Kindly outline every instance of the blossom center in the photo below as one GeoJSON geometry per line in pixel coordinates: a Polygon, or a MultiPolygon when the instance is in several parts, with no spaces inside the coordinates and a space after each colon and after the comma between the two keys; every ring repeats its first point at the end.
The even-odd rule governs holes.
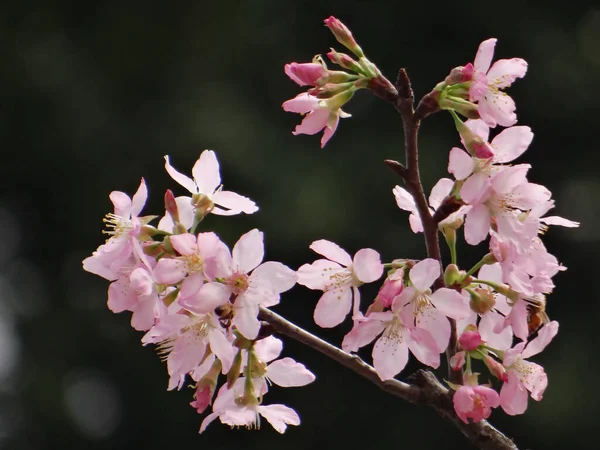
{"type": "Polygon", "coordinates": [[[236,273],[232,275],[229,281],[229,284],[233,290],[234,294],[238,295],[244,292],[248,289],[249,285],[249,278],[247,274],[241,273],[236,273]]]}
{"type": "Polygon", "coordinates": [[[103,230],[103,234],[107,234],[112,236],[116,238],[130,233],[134,229],[132,222],[112,213],[108,213],[103,220],[108,230],[103,230]]]}
{"type": "Polygon", "coordinates": [[[196,254],[185,255],[184,259],[185,261],[187,272],[190,274],[201,271],[203,267],[204,261],[199,254],[195,253],[196,254]]]}

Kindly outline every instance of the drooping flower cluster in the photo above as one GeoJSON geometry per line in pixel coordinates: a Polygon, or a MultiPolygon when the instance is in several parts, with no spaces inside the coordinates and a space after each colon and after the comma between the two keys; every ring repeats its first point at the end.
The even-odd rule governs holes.
{"type": "Polygon", "coordinates": [[[351,116],[341,109],[353,96],[357,90],[368,88],[379,94],[386,91],[396,91],[392,84],[384,77],[376,66],[370,61],[366,57],[350,31],[342,22],[332,16],[324,21],[339,43],[351,51],[356,59],[347,54],[338,52],[332,49],[327,55],[330,61],[349,71],[330,70],[321,56],[317,55],[311,63],[299,63],[293,62],[285,65],[285,73],[300,86],[313,86],[306,92],[300,94],[294,98],[283,103],[282,107],[286,111],[305,115],[301,124],[297,126],[293,134],[304,134],[313,135],[323,130],[323,135],[320,147],[324,147],[336,131],[340,119],[351,116]]]}
{"type": "Polygon", "coordinates": [[[263,233],[255,229],[241,236],[231,251],[214,232],[196,232],[198,225],[209,214],[232,215],[244,212],[249,214],[258,210],[253,201],[236,193],[222,190],[218,163],[214,152],[205,150],[192,169],[193,178],[181,174],[172,167],[167,156],[165,167],[170,176],[190,192],[191,196],[176,197],[168,190],[165,196],[166,212],[155,227],[149,224],[159,216],[139,217],[148,196],[144,179],[132,199],[122,192],[115,191],[109,195],[115,209],[106,219],[111,237],[83,262],[84,269],[111,281],[108,292],[108,306],[113,312],[132,311],[132,327],[146,333],[142,340],[144,344],[156,344],[162,359],[166,361],[169,375],[168,389],[182,388],[188,381],[196,385],[194,407],[201,414],[212,402],[214,411],[203,421],[201,432],[215,417],[232,426],[258,427],[258,414],[263,416],[281,433],[289,425],[299,425],[300,419],[293,410],[283,405],[263,405],[263,399],[268,390],[267,380],[284,387],[306,385],[314,380],[314,375],[302,365],[289,358],[277,359],[282,349],[282,342],[272,336],[260,335],[261,326],[258,316],[260,306],[270,307],[278,303],[281,294],[296,284],[296,273],[281,263],[264,261],[263,233]],[[213,399],[221,373],[227,380],[213,399]]]}

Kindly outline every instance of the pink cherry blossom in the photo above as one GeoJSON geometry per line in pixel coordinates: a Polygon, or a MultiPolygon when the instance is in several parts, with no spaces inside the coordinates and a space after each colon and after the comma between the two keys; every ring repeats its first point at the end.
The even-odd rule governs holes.
{"type": "Polygon", "coordinates": [[[316,305],[314,316],[315,322],[320,326],[326,328],[334,327],[342,322],[351,310],[354,296],[353,314],[359,315],[360,295],[358,287],[365,283],[370,283],[380,278],[383,272],[383,266],[380,261],[379,253],[372,249],[360,249],[353,258],[344,250],[332,242],[325,240],[318,240],[311,244],[309,248],[328,259],[320,259],[310,264],[305,264],[298,269],[298,283],[314,290],[322,290],[324,293],[316,305]]]}
{"type": "MultiPolygon", "coordinates": [[[[488,144],[492,152],[491,156],[487,158],[483,158],[473,157],[468,153],[457,147],[451,148],[449,160],[448,171],[454,175],[457,180],[463,180],[469,177],[472,173],[483,172],[490,174],[494,168],[494,164],[503,164],[513,161],[526,151],[533,138],[533,134],[528,126],[513,126],[502,131],[488,144]]],[[[467,120],[464,125],[468,128],[483,141],[487,143],[489,132],[488,126],[481,120],[467,120]]]]}
{"type": "Polygon", "coordinates": [[[206,305],[214,306],[226,303],[233,295],[235,299],[233,303],[234,315],[232,322],[241,334],[248,339],[255,339],[260,329],[260,324],[257,318],[260,306],[270,307],[279,303],[280,294],[292,288],[296,282],[296,273],[281,263],[272,261],[261,263],[264,256],[263,233],[255,228],[241,237],[235,245],[231,254],[226,247],[218,253],[216,263],[218,267],[215,272],[216,281],[204,285],[197,291],[197,295],[181,304],[191,312],[200,312],[205,311],[206,305]]]}
{"type": "Polygon", "coordinates": [[[415,327],[413,312],[411,306],[403,306],[397,296],[392,305],[392,310],[384,312],[373,312],[356,323],[351,332],[346,335],[341,346],[346,352],[356,352],[360,348],[370,343],[380,335],[373,348],[372,353],[374,367],[381,379],[386,380],[394,378],[407,364],[410,350],[417,359],[430,367],[437,368],[440,362],[438,346],[430,332],[425,329],[415,327]]]}
{"type": "Polygon", "coordinates": [[[478,102],[478,113],[490,128],[499,125],[507,127],[514,125],[517,120],[515,108],[514,100],[501,90],[509,87],[517,78],[521,78],[527,73],[527,62],[520,58],[502,59],[497,61],[490,67],[493,56],[496,39],[492,38],[481,43],[473,63],[474,69],[473,77],[475,81],[470,90],[470,100],[478,102]]]}
{"type": "Polygon", "coordinates": [[[168,308],[171,313],[161,318],[146,334],[141,341],[145,344],[158,342],[160,351],[166,355],[168,371],[170,377],[168,389],[181,388],[184,384],[186,375],[195,370],[197,380],[210,369],[212,362],[208,363],[204,357],[212,353],[221,360],[224,373],[228,372],[232,364],[234,356],[234,349],[231,342],[232,338],[227,336],[218,319],[214,314],[208,314],[196,315],[187,313],[183,314],[177,312],[181,308],[176,302],[168,308]],[[202,364],[203,370],[197,370],[202,364]]]}
{"type": "MultiPolygon", "coordinates": [[[[409,223],[412,231],[415,233],[423,232],[423,225],[415,202],[411,194],[405,189],[397,185],[394,187],[393,192],[397,205],[401,209],[410,212],[409,223]]],[[[441,178],[434,186],[431,191],[429,199],[430,213],[433,214],[439,208],[443,201],[451,192],[454,185],[453,181],[447,178],[441,178]]],[[[468,209],[467,207],[462,207],[439,223],[439,228],[445,225],[456,221],[457,219],[462,218],[468,209]]]]}
{"type": "Polygon", "coordinates": [[[143,223],[140,219],[139,215],[144,206],[147,199],[147,188],[143,177],[138,188],[132,199],[120,190],[111,192],[110,199],[114,206],[114,213],[109,213],[104,220],[110,230],[104,232],[111,236],[105,244],[100,246],[91,256],[83,260],[83,269],[89,272],[93,273],[111,281],[118,279],[120,270],[131,261],[132,256],[139,257],[141,250],[137,241],[143,223]]]}
{"type": "Polygon", "coordinates": [[[498,234],[516,241],[528,243],[537,233],[537,228],[528,227],[520,219],[521,212],[530,210],[549,200],[552,194],[543,186],[528,182],[525,178],[530,167],[527,163],[514,166],[504,166],[491,176],[483,172],[476,173],[466,180],[461,189],[462,200],[473,207],[466,213],[465,232],[465,240],[472,245],[476,245],[485,239],[490,231],[490,220],[494,219],[498,234]]]}
{"type": "Polygon", "coordinates": [[[455,411],[461,420],[465,423],[469,423],[469,417],[474,422],[478,422],[489,417],[491,413],[492,408],[497,408],[500,404],[500,399],[498,394],[494,389],[484,386],[478,385],[474,386],[464,385],[457,389],[453,396],[453,402],[455,411]]]}
{"type": "Polygon", "coordinates": [[[434,337],[439,353],[443,352],[448,344],[451,330],[448,318],[460,319],[469,315],[471,311],[467,299],[453,289],[441,288],[432,293],[431,288],[434,282],[440,275],[440,263],[434,259],[427,258],[414,265],[409,272],[409,278],[412,285],[404,288],[402,293],[393,300],[403,305],[409,305],[413,312],[416,326],[426,330],[434,337]]]}
{"type": "Polygon", "coordinates": [[[226,250],[225,246],[214,232],[208,232],[195,235],[188,233],[170,236],[171,246],[181,255],[176,257],[164,257],[159,260],[153,271],[153,276],[158,283],[168,285],[174,285],[183,280],[181,287],[181,297],[186,298],[196,294],[205,281],[213,280],[216,269],[216,258],[219,252],[226,250]]]}
{"type": "Polygon", "coordinates": [[[132,312],[131,324],[133,328],[139,331],[147,331],[155,324],[155,320],[159,315],[159,311],[163,306],[161,300],[156,290],[155,283],[150,272],[147,267],[142,265],[136,268],[127,276],[120,278],[109,286],[108,295],[108,306],[110,310],[116,313],[127,310],[132,312]]]}
{"type": "Polygon", "coordinates": [[[547,324],[539,331],[538,336],[529,343],[521,342],[505,352],[503,360],[503,364],[508,373],[508,380],[502,387],[500,394],[500,403],[504,411],[510,415],[516,415],[524,413],[527,407],[528,390],[533,399],[537,401],[541,400],[548,383],[547,377],[542,366],[526,360],[541,352],[550,342],[558,332],[558,323],[554,321],[547,324]]]}
{"type": "MultiPolygon", "coordinates": [[[[208,213],[227,216],[243,213],[251,214],[259,209],[253,201],[234,192],[222,190],[219,164],[214,151],[210,150],[204,150],[192,169],[193,179],[179,172],[172,167],[169,160],[169,156],[165,156],[165,167],[170,176],[178,183],[191,193],[193,197],[186,197],[194,208],[200,203],[208,203],[208,213]]],[[[194,219],[189,217],[189,208],[180,212],[181,223],[191,223],[194,219]]],[[[162,229],[167,229],[173,223],[168,214],[163,220],[162,229]]]]}
{"type": "Polygon", "coordinates": [[[352,116],[342,110],[341,106],[349,100],[348,94],[343,92],[327,100],[320,99],[307,93],[301,93],[294,98],[283,103],[282,107],[285,111],[302,114],[306,114],[301,124],[296,127],[293,133],[295,135],[301,134],[314,135],[324,129],[323,136],[321,140],[321,147],[324,147],[336,131],[340,118],[347,118],[352,116]]]}
{"type": "MultiPolygon", "coordinates": [[[[260,428],[260,416],[264,417],[273,427],[277,432],[284,433],[288,425],[300,425],[300,418],[294,410],[282,404],[260,405],[262,404],[252,403],[245,405],[237,400],[244,395],[244,389],[245,377],[240,377],[234,384],[231,389],[227,389],[227,385],[222,386],[218,393],[213,405],[213,412],[204,419],[199,430],[200,433],[204,432],[208,425],[218,417],[222,423],[232,426],[244,426],[248,428],[260,428]]],[[[261,398],[265,392],[261,390],[261,398]]]]}

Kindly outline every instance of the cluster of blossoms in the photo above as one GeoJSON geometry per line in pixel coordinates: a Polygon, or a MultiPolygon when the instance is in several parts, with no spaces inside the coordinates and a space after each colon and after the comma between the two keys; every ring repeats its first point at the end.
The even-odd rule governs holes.
{"type": "Polygon", "coordinates": [[[279,432],[283,432],[287,425],[298,425],[301,421],[293,409],[280,404],[262,405],[269,382],[285,387],[306,385],[316,378],[301,364],[290,358],[277,359],[282,351],[282,342],[273,336],[261,335],[261,324],[257,318],[260,306],[268,307],[278,304],[281,293],[288,290],[296,283],[297,277],[293,270],[278,262],[264,262],[263,233],[255,229],[241,236],[231,252],[214,232],[196,232],[198,225],[209,214],[225,215],[250,214],[258,210],[253,201],[236,193],[222,190],[218,162],[213,151],[205,150],[192,169],[193,179],[175,170],[166,156],[166,171],[192,195],[175,197],[169,189],[165,195],[166,212],[155,227],[149,224],[159,216],[139,216],[148,197],[144,179],[131,200],[125,193],[116,191],[109,194],[115,210],[106,217],[110,238],[83,262],[84,269],[111,281],[108,291],[108,306],[113,312],[132,311],[131,325],[137,330],[146,332],[142,340],[144,344],[156,344],[160,355],[166,361],[169,375],[168,389],[182,388],[189,379],[195,386],[194,401],[190,404],[201,414],[212,404],[212,412],[203,421],[200,431],[216,418],[232,426],[257,426],[260,414],[279,432]],[[224,376],[224,383],[213,400],[220,376],[224,376]]]}
{"type": "MultiPolygon", "coordinates": [[[[546,297],[554,288],[552,277],[565,268],[546,249],[540,238],[550,224],[576,228],[578,223],[546,214],[554,205],[549,189],[527,180],[528,164],[511,165],[530,145],[534,135],[528,126],[515,126],[517,120],[515,102],[502,90],[527,73],[527,63],[519,58],[498,60],[491,66],[496,39],[489,39],[481,43],[473,63],[458,67],[426,97],[435,110],[449,110],[464,148],[454,147],[449,154],[448,171],[455,179],[443,178],[434,186],[429,197],[430,212],[433,216],[444,203],[457,205],[437,226],[451,249],[452,262],[444,268],[438,260],[428,258],[421,261],[399,260],[383,265],[376,250],[362,249],[352,258],[335,244],[327,241],[315,241],[310,248],[325,257],[298,269],[298,283],[324,292],[315,309],[314,320],[322,327],[336,327],[352,311],[353,328],[344,338],[341,348],[350,353],[375,341],[372,353],[374,367],[382,380],[391,379],[403,370],[411,353],[424,364],[436,369],[440,364],[440,355],[448,349],[451,336],[451,321],[455,321],[459,334],[459,347],[450,362],[454,370],[462,372],[463,385],[448,383],[454,391],[455,410],[463,421],[487,418],[493,408],[501,406],[508,415],[522,414],[527,406],[528,391],[534,400],[540,400],[547,385],[547,377],[542,367],[526,359],[542,351],[558,332],[558,322],[550,322],[545,312],[546,297]],[[463,226],[466,243],[477,246],[489,236],[489,252],[470,271],[462,270],[457,266],[456,249],[457,231],[463,226]],[[389,270],[378,295],[365,312],[361,312],[359,286],[379,279],[385,268],[389,270]],[[482,360],[490,373],[502,383],[500,394],[489,385],[478,385],[478,374],[472,370],[471,359],[482,360]],[[490,129],[498,125],[507,127],[489,140],[490,129]]],[[[288,64],[285,71],[296,82],[317,87],[283,104],[284,110],[303,111],[291,109],[290,104],[300,104],[300,99],[309,99],[321,109],[312,109],[296,133],[314,134],[315,129],[308,130],[304,123],[314,124],[313,116],[328,110],[329,120],[322,144],[332,135],[341,113],[336,103],[319,99],[319,94],[335,90],[326,75],[340,79],[338,72],[328,72],[321,60],[319,64],[288,64]]],[[[380,95],[381,75],[377,68],[366,74],[363,70],[366,59],[349,31],[334,18],[325,21],[337,39],[358,57],[359,61],[328,54],[331,60],[356,73],[356,81],[335,86],[347,86],[342,98],[347,102],[356,88],[365,87],[380,95]],[[379,80],[377,85],[369,84],[373,79],[379,80]]],[[[423,232],[423,224],[413,195],[399,185],[392,190],[398,207],[411,213],[409,223],[415,233],[423,232]]]]}
{"type": "MultiPolygon", "coordinates": [[[[159,216],[140,216],[148,194],[144,179],[132,198],[121,192],[110,193],[115,212],[106,216],[110,238],[83,262],[84,269],[109,280],[108,305],[113,312],[132,311],[131,325],[144,333],[143,344],[155,344],[167,364],[170,390],[192,383],[195,388],[193,406],[200,414],[213,405],[199,431],[217,418],[225,425],[255,427],[261,414],[279,433],[301,421],[295,411],[284,405],[262,404],[271,382],[282,387],[303,386],[316,379],[310,371],[290,358],[278,359],[283,345],[259,319],[260,310],[279,304],[280,294],[299,284],[323,292],[314,309],[314,321],[323,328],[336,327],[350,317],[354,325],[341,342],[343,350],[351,354],[372,343],[373,368],[382,380],[394,379],[405,367],[411,353],[423,364],[436,369],[444,352],[456,376],[449,383],[456,413],[464,422],[485,420],[499,406],[509,415],[523,414],[530,396],[539,402],[549,382],[542,366],[527,360],[542,351],[558,333],[558,324],[546,316],[546,298],[554,289],[553,277],[565,268],[545,248],[540,236],[552,225],[576,227],[578,223],[546,213],[555,205],[548,188],[528,181],[529,164],[512,164],[529,146],[534,136],[528,126],[516,126],[515,102],[502,90],[526,73],[528,63],[518,58],[497,61],[491,66],[496,39],[483,41],[473,63],[457,67],[424,98],[430,113],[446,109],[450,113],[463,146],[450,149],[448,171],[453,178],[441,178],[432,189],[428,205],[418,207],[415,194],[397,185],[391,190],[400,209],[410,212],[409,225],[415,233],[425,232],[432,220],[450,248],[451,262],[445,265],[438,259],[397,259],[383,264],[377,251],[365,247],[352,256],[332,241],[316,240],[309,247],[323,257],[294,271],[279,262],[264,262],[263,233],[255,229],[241,236],[231,250],[214,232],[196,231],[206,215],[251,214],[259,210],[251,199],[222,189],[218,162],[213,151],[205,150],[192,169],[192,179],[174,169],[166,156],[166,170],[190,195],[176,197],[169,189],[165,195],[165,213],[155,226],[149,224],[159,216]],[[462,228],[466,243],[477,246],[488,238],[488,252],[470,270],[460,269],[456,253],[457,233],[462,228]],[[366,308],[361,306],[360,286],[383,278],[379,292],[366,308]],[[481,384],[472,360],[481,361],[491,377],[489,384],[481,384]],[[490,128],[507,127],[490,138],[490,128]]],[[[320,56],[311,63],[285,65],[285,73],[301,86],[312,85],[310,90],[283,104],[283,109],[307,115],[293,133],[314,134],[324,129],[321,147],[333,136],[340,118],[349,116],[341,108],[358,89],[368,89],[386,101],[398,97],[398,91],[365,56],[350,32],[340,21],[330,16],[324,23],[355,57],[332,50],[327,57],[350,72],[329,70],[320,56]]]]}

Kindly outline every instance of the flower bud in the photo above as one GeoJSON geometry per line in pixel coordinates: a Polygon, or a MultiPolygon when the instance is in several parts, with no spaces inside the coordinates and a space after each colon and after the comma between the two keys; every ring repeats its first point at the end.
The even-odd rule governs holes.
{"type": "Polygon", "coordinates": [[[503,365],[488,355],[486,355],[482,358],[484,363],[492,375],[493,375],[504,382],[508,381],[508,375],[503,365]]]}
{"type": "Polygon", "coordinates": [[[322,64],[316,63],[299,63],[293,62],[284,66],[285,73],[296,83],[301,86],[310,85],[315,86],[318,84],[318,80],[326,75],[328,71],[322,64]]]}
{"type": "Polygon", "coordinates": [[[447,286],[451,286],[461,281],[462,275],[458,267],[454,264],[449,264],[446,268],[444,272],[444,282],[447,286]]]}
{"type": "Polygon", "coordinates": [[[340,53],[332,49],[327,55],[330,60],[334,63],[348,70],[361,74],[365,74],[362,66],[350,56],[344,53],[340,53]]]}
{"type": "Polygon", "coordinates": [[[479,347],[482,343],[482,339],[475,326],[470,325],[466,327],[464,332],[460,336],[458,341],[461,347],[462,348],[467,351],[472,351],[479,347]]]}
{"type": "Polygon", "coordinates": [[[494,307],[496,302],[492,292],[490,290],[482,288],[477,288],[470,291],[470,306],[473,311],[480,314],[483,314],[489,311],[494,307]]]}
{"type": "Polygon", "coordinates": [[[461,369],[465,364],[466,360],[466,353],[463,351],[462,351],[455,353],[450,359],[450,365],[452,369],[452,370],[457,371],[461,369]]]}
{"type": "Polygon", "coordinates": [[[222,365],[220,360],[217,358],[213,363],[207,374],[202,377],[196,386],[196,391],[194,395],[195,400],[189,404],[196,409],[199,414],[203,412],[211,402],[213,396],[216,389],[218,376],[220,375],[222,365]]]}
{"type": "Polygon", "coordinates": [[[346,83],[342,83],[336,84],[332,83],[328,83],[324,85],[313,88],[308,91],[309,95],[315,96],[320,99],[326,99],[354,88],[354,83],[350,82],[346,83]]]}
{"type": "Polygon", "coordinates": [[[403,279],[404,275],[404,271],[401,269],[396,269],[393,273],[389,274],[384,283],[380,289],[377,295],[376,300],[385,308],[391,307],[394,298],[402,292],[404,285],[403,279]]]}
{"type": "Polygon", "coordinates": [[[227,386],[229,390],[235,383],[239,377],[242,365],[242,351],[240,348],[233,359],[232,365],[227,375],[227,386]]]}
{"type": "Polygon", "coordinates": [[[343,45],[351,51],[358,57],[364,57],[362,50],[358,45],[352,35],[351,31],[338,19],[332,16],[324,20],[325,25],[329,28],[335,37],[338,42],[343,45]]]}
{"type": "Polygon", "coordinates": [[[472,156],[482,159],[488,159],[493,157],[494,155],[493,149],[490,144],[472,131],[468,126],[455,116],[454,116],[456,128],[460,135],[466,148],[472,156]]]}

